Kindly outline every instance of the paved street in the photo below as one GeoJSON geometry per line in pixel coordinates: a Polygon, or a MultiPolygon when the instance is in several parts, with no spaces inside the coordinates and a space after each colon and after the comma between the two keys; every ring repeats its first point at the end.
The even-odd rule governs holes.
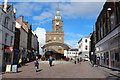
{"type": "Polygon", "coordinates": [[[3,74],[3,78],[105,78],[108,76],[103,72],[98,70],[97,67],[91,67],[90,63],[88,62],[83,62],[80,64],[76,64],[69,62],[54,62],[54,66],[53,67],[49,67],[48,62],[40,62],[40,66],[42,70],[39,72],[35,72],[34,63],[32,62],[30,63],[27,64],[27,65],[20,68],[19,69],[19,73],[9,73],[3,74]]]}

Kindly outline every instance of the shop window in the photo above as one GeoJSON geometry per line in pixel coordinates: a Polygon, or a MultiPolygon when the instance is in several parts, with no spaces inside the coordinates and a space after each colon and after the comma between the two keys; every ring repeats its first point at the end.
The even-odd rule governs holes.
{"type": "Polygon", "coordinates": [[[115,16],[114,12],[113,12],[110,17],[110,23],[111,29],[112,31],[115,27],[115,16]]]}

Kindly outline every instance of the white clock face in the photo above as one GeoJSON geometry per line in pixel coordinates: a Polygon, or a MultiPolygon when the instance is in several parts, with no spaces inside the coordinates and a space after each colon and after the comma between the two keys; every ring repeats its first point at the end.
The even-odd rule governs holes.
{"type": "Polygon", "coordinates": [[[56,22],[56,25],[59,25],[59,22],[56,22]]]}

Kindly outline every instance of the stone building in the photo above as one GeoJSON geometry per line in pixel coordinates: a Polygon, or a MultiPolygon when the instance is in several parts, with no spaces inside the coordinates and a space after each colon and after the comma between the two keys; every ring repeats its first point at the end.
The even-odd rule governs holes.
{"type": "Polygon", "coordinates": [[[31,39],[32,43],[31,45],[32,51],[32,53],[33,57],[32,55],[33,59],[35,59],[35,57],[39,54],[38,51],[38,45],[39,47],[38,42],[38,38],[35,32],[32,30],[32,41],[31,39]]]}
{"type": "MultiPolygon", "coordinates": [[[[60,42],[64,43],[64,32],[62,30],[62,24],[63,22],[61,16],[60,11],[58,8],[56,11],[56,15],[55,16],[52,20],[52,31],[47,31],[46,34],[46,43],[51,42],[60,42]]],[[[47,49],[48,51],[51,51],[56,54],[53,56],[57,55],[55,56],[59,55],[63,55],[64,53],[64,48],[60,46],[49,46],[47,49]]],[[[47,53],[50,54],[49,52],[47,53]]]]}
{"type": "Polygon", "coordinates": [[[104,5],[102,10],[97,19],[96,24],[96,42],[95,46],[96,50],[95,53],[96,51],[97,60],[96,60],[98,65],[99,65],[115,69],[119,69],[120,71],[120,1],[114,0],[114,2],[106,2],[104,5]]]}
{"type": "Polygon", "coordinates": [[[0,30],[1,28],[0,33],[1,38],[0,41],[0,52],[1,50],[0,55],[1,61],[3,62],[1,66],[0,64],[0,69],[2,65],[4,71],[5,67],[5,66],[9,64],[9,65],[13,63],[13,54],[14,56],[13,52],[14,40],[15,26],[15,21],[16,15],[15,17],[16,13],[15,9],[12,4],[7,4],[7,0],[5,0],[4,5],[2,3],[0,6],[0,30]]]}
{"type": "Polygon", "coordinates": [[[21,15],[19,19],[16,19],[16,29],[17,27],[20,31],[20,40],[19,44],[20,42],[19,47],[20,52],[18,53],[20,53],[19,56],[20,58],[25,59],[27,58],[27,53],[28,55],[27,51],[29,50],[27,50],[28,36],[28,22],[24,21],[23,20],[24,17],[22,16],[21,15]]]}

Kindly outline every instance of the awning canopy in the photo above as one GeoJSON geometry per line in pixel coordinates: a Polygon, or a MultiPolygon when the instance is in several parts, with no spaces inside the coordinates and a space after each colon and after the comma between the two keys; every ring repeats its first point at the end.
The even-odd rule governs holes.
{"type": "Polygon", "coordinates": [[[49,42],[42,46],[41,48],[43,49],[50,46],[60,46],[65,47],[63,48],[67,50],[71,49],[71,45],[70,47],[68,44],[61,42],[53,41],[55,42],[49,42]]]}

